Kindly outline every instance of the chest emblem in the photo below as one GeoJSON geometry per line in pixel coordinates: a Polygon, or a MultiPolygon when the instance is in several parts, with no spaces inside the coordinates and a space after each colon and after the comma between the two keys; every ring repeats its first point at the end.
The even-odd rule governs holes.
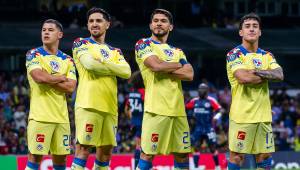
{"type": "Polygon", "coordinates": [[[167,56],[167,61],[173,60],[172,59],[174,55],[174,52],[170,49],[165,49],[163,50],[164,52],[167,56]]]}
{"type": "Polygon", "coordinates": [[[262,66],[262,60],[260,59],[255,58],[253,59],[253,63],[255,67],[256,68],[261,68],[262,66]]]}
{"type": "Polygon", "coordinates": [[[104,58],[104,59],[108,59],[109,58],[109,54],[106,50],[102,49],[100,51],[102,55],[104,58]]]}
{"type": "Polygon", "coordinates": [[[56,61],[50,61],[50,65],[52,69],[54,72],[58,72],[60,68],[60,66],[58,62],[56,61]]]}

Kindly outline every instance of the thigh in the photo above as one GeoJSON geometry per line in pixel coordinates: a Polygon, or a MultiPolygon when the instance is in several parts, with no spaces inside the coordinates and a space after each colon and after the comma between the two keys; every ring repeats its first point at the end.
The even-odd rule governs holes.
{"type": "Polygon", "coordinates": [[[169,145],[170,141],[170,137],[172,132],[172,128],[173,120],[171,117],[154,114],[145,112],[144,114],[142,127],[141,146],[142,149],[145,154],[150,155],[165,154],[169,154],[171,146],[169,145]]]}
{"type": "Polygon", "coordinates": [[[100,146],[108,145],[117,146],[116,137],[118,121],[118,117],[115,115],[110,114],[108,113],[102,112],[98,113],[100,114],[104,117],[103,126],[100,136],[101,140],[100,146]]]}
{"type": "Polygon", "coordinates": [[[265,153],[270,153],[275,152],[274,140],[273,136],[272,127],[270,122],[261,122],[263,123],[259,123],[259,124],[255,138],[253,149],[252,153],[254,154],[265,153]]]}
{"type": "Polygon", "coordinates": [[[253,144],[255,139],[256,132],[258,127],[258,123],[237,123],[231,120],[230,119],[229,128],[229,147],[230,151],[236,152],[239,153],[251,153],[252,151],[253,144]]]}
{"type": "Polygon", "coordinates": [[[48,155],[50,148],[52,136],[55,129],[56,124],[52,123],[43,122],[39,122],[34,120],[29,120],[27,131],[27,133],[28,147],[31,154],[38,155],[48,155]]]}
{"type": "Polygon", "coordinates": [[[93,110],[90,110],[81,108],[77,108],[75,111],[75,115],[76,135],[76,139],[80,144],[85,145],[98,146],[102,143],[100,137],[103,125],[103,121],[105,119],[100,114],[93,110]]]}
{"type": "Polygon", "coordinates": [[[173,130],[171,137],[171,142],[172,148],[171,152],[182,153],[190,153],[191,151],[191,150],[190,131],[187,119],[187,117],[176,117],[172,118],[174,119],[172,130],[173,130]]]}
{"type": "Polygon", "coordinates": [[[57,124],[55,129],[53,135],[51,143],[50,150],[52,155],[65,155],[70,154],[70,145],[71,139],[70,128],[70,124],[68,123],[60,123],[62,124],[57,124]]]}

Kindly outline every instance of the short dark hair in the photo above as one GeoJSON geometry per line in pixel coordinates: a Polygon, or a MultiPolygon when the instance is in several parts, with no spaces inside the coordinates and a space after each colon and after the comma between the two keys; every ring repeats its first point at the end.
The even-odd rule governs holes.
{"type": "Polygon", "coordinates": [[[62,32],[63,32],[63,28],[62,24],[58,21],[54,19],[48,19],[44,21],[43,24],[43,25],[47,23],[50,23],[55,24],[58,29],[62,32]]]}
{"type": "Polygon", "coordinates": [[[247,14],[243,16],[240,20],[239,26],[239,30],[243,29],[242,28],[242,26],[245,20],[251,19],[255,20],[259,23],[259,27],[261,30],[261,20],[259,16],[255,13],[252,12],[252,13],[247,14]]]}
{"type": "Polygon", "coordinates": [[[168,18],[170,23],[173,24],[173,17],[171,13],[171,12],[168,11],[164,9],[156,9],[152,12],[151,17],[150,23],[151,21],[152,23],[152,20],[155,14],[164,14],[168,18]]]}
{"type": "Polygon", "coordinates": [[[90,9],[87,13],[87,20],[88,20],[90,15],[94,13],[101,13],[102,14],[104,19],[109,22],[110,22],[111,18],[110,14],[103,9],[101,8],[94,7],[90,9]]]}

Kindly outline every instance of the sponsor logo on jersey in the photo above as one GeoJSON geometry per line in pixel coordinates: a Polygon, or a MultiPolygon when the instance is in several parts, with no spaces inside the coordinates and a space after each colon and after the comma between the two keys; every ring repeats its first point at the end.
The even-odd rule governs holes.
{"type": "Polygon", "coordinates": [[[159,138],[159,134],[153,133],[151,138],[151,142],[158,142],[159,138]]]}
{"type": "Polygon", "coordinates": [[[95,125],[91,124],[86,124],[86,132],[93,132],[93,126],[95,125]]]}
{"type": "Polygon", "coordinates": [[[260,59],[255,59],[254,57],[253,61],[253,65],[254,63],[255,68],[261,68],[262,66],[262,60],[260,59]]]}
{"type": "Polygon", "coordinates": [[[246,132],[240,131],[238,131],[237,138],[237,139],[241,140],[245,140],[246,132]]]}
{"type": "Polygon", "coordinates": [[[209,102],[207,102],[204,104],[205,108],[209,108],[211,106],[209,102]]]}
{"type": "Polygon", "coordinates": [[[45,135],[43,134],[37,134],[36,138],[36,142],[40,142],[43,143],[45,139],[45,135]]]}

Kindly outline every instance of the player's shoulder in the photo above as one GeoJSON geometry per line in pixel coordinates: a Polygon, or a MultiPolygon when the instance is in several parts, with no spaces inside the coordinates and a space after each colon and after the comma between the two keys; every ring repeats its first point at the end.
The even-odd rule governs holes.
{"type": "Polygon", "coordinates": [[[106,45],[110,51],[114,51],[120,54],[121,55],[123,55],[122,50],[120,48],[114,47],[108,44],[106,44],[106,45]]]}
{"type": "Polygon", "coordinates": [[[27,51],[26,56],[26,60],[29,61],[30,61],[38,55],[42,54],[41,53],[40,50],[41,52],[40,48],[42,47],[35,47],[37,48],[33,48],[27,51]]]}
{"type": "Polygon", "coordinates": [[[240,46],[238,46],[232,49],[228,52],[227,51],[226,58],[227,62],[233,61],[241,56],[243,54],[242,52],[242,48],[241,50],[240,46]]]}
{"type": "Polygon", "coordinates": [[[216,102],[217,104],[217,99],[213,98],[215,97],[208,96],[207,99],[212,102],[216,102]]]}
{"type": "Polygon", "coordinates": [[[194,102],[199,100],[199,97],[195,97],[191,99],[190,102],[194,102]]]}
{"type": "Polygon", "coordinates": [[[142,38],[138,40],[135,45],[135,50],[142,50],[151,44],[152,42],[151,38],[142,38]]]}
{"type": "Polygon", "coordinates": [[[69,55],[65,53],[60,50],[59,51],[57,55],[57,56],[63,60],[65,60],[69,61],[73,63],[74,62],[72,57],[69,55]]]}
{"type": "Polygon", "coordinates": [[[74,40],[72,49],[77,48],[84,44],[88,44],[89,40],[88,38],[84,38],[81,37],[77,38],[74,40]]]}
{"type": "Polygon", "coordinates": [[[264,56],[269,55],[274,58],[274,55],[269,51],[259,48],[258,47],[258,52],[262,54],[264,56]]]}

